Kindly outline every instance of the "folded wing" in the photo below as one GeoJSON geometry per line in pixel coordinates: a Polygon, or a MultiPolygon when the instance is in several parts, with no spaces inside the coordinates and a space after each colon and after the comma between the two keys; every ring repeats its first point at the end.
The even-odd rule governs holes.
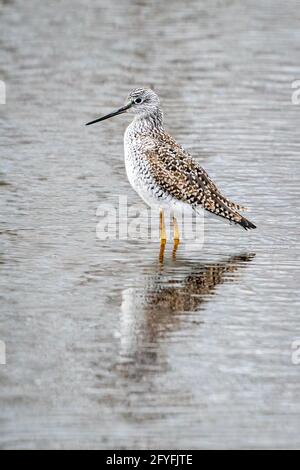
{"type": "Polygon", "coordinates": [[[238,213],[237,210],[242,210],[242,207],[230,201],[222,195],[216,186],[202,167],[170,137],[173,142],[161,142],[159,139],[145,154],[149,170],[157,186],[178,200],[189,204],[196,210],[201,207],[214,214],[235,223],[240,225],[247,230],[257,227],[238,213]]]}

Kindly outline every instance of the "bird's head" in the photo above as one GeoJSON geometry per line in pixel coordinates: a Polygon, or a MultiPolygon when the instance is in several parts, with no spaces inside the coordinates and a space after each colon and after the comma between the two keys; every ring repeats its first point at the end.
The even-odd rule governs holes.
{"type": "Polygon", "coordinates": [[[146,89],[140,88],[136,88],[130,92],[127,98],[127,102],[132,104],[128,111],[131,113],[140,116],[145,116],[153,114],[156,112],[160,105],[159,97],[157,95],[153,90],[145,88],[146,89]]]}
{"type": "Polygon", "coordinates": [[[115,111],[93,121],[87,123],[86,125],[90,125],[108,119],[117,115],[122,114],[127,112],[135,115],[138,117],[145,117],[159,113],[160,113],[160,103],[159,99],[157,95],[153,90],[146,88],[136,88],[130,92],[127,98],[124,106],[120,108],[115,111]]]}

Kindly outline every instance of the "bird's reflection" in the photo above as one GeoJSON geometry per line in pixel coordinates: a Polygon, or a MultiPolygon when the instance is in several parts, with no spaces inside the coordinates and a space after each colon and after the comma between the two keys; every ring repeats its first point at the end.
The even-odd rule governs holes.
{"type": "Polygon", "coordinates": [[[118,370],[125,376],[137,380],[142,379],[145,374],[161,370],[164,365],[164,356],[161,350],[162,339],[172,332],[179,330],[183,318],[197,324],[201,323],[201,317],[194,314],[206,302],[212,298],[218,285],[235,280],[237,271],[254,258],[255,254],[242,254],[244,255],[233,256],[223,261],[214,263],[177,266],[170,272],[162,266],[155,272],[142,279],[142,286],[125,290],[122,294],[122,300],[120,326],[120,348],[118,370]]]}

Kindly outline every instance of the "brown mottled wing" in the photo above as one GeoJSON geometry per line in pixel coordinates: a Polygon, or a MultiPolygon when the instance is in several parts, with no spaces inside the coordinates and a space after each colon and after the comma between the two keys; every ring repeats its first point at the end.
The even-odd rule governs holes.
{"type": "Polygon", "coordinates": [[[146,152],[146,157],[151,174],[157,185],[163,190],[179,201],[186,202],[196,209],[201,207],[216,215],[220,216],[233,222],[241,225],[245,228],[254,228],[250,222],[233,209],[233,204],[221,195],[218,189],[198,163],[177,144],[173,141],[169,143],[167,142],[158,141],[157,144],[146,152]]]}
{"type": "Polygon", "coordinates": [[[219,189],[217,187],[210,178],[209,176],[203,168],[202,168],[195,162],[196,163],[196,167],[198,167],[203,175],[205,175],[205,176],[211,185],[214,190],[218,195],[221,201],[227,206],[231,209],[236,210],[246,211],[247,209],[246,207],[242,206],[231,201],[220,193],[219,189]]]}

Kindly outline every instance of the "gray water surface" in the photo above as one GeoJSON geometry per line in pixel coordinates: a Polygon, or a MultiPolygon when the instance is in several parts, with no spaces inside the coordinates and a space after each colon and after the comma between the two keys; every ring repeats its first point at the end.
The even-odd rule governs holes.
{"type": "Polygon", "coordinates": [[[0,339],[6,343],[7,365],[0,365],[0,444],[2,448],[246,448],[298,448],[300,443],[300,365],[292,365],[292,342],[299,338],[299,197],[300,105],[292,104],[292,83],[300,77],[300,2],[292,1],[123,1],[62,0],[57,2],[0,0],[0,79],[7,84],[7,104],[0,105],[1,291],[0,339]],[[172,259],[172,243],[168,243],[163,264],[158,260],[159,242],[144,240],[99,240],[96,235],[97,207],[104,202],[116,205],[118,195],[127,195],[130,204],[143,204],[127,182],[123,160],[123,134],[130,116],[121,116],[88,129],[82,124],[122,105],[129,90],[138,85],[153,86],[162,99],[167,129],[198,159],[228,197],[249,207],[248,217],[259,227],[251,232],[206,219],[205,238],[203,247],[196,241],[185,241],[179,246],[176,259],[172,259]]]}

